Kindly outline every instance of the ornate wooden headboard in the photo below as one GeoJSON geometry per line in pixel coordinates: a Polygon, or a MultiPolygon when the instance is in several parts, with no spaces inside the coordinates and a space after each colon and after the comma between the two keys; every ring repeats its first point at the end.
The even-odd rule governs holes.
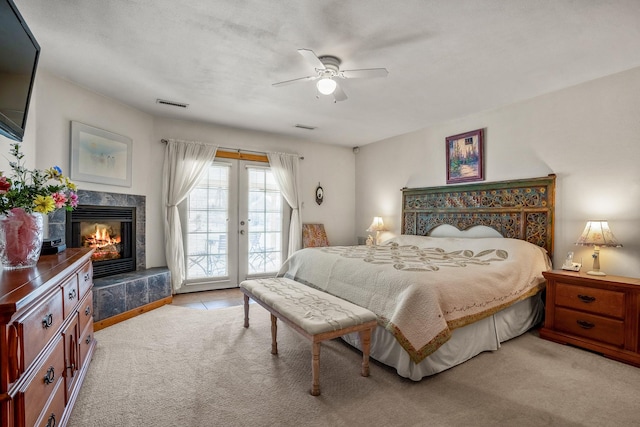
{"type": "Polygon", "coordinates": [[[427,235],[437,226],[447,224],[463,231],[478,224],[496,229],[503,237],[521,239],[545,248],[551,257],[553,253],[555,191],[556,176],[552,174],[546,177],[496,182],[412,189],[402,189],[403,196],[402,217],[402,234],[411,235],[427,235]]]}

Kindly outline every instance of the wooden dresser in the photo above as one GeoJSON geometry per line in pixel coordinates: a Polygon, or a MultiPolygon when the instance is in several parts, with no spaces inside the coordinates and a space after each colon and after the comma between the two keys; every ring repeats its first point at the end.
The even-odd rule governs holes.
{"type": "Polygon", "coordinates": [[[554,341],[577,346],[601,353],[608,357],[640,367],[640,279],[615,276],[593,276],[582,272],[554,271],[542,273],[547,280],[545,318],[545,325],[540,331],[540,337],[554,341]]]}
{"type": "Polygon", "coordinates": [[[9,271],[0,269],[0,427],[35,426],[61,427],[67,423],[96,345],[93,335],[92,271],[91,250],[78,248],[70,248],[59,254],[42,256],[36,267],[9,271]]]}

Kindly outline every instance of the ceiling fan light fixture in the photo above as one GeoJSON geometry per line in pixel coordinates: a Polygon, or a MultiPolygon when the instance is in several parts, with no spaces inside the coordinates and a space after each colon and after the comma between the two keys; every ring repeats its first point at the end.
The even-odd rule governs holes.
{"type": "Polygon", "coordinates": [[[326,78],[321,78],[317,83],[316,85],[319,92],[324,95],[328,95],[332,94],[335,90],[337,86],[337,85],[336,81],[328,77],[324,77],[326,78]]]}

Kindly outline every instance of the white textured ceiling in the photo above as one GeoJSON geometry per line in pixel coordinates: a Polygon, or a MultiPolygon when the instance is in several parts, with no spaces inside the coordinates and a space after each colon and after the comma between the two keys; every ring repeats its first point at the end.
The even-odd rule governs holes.
{"type": "Polygon", "coordinates": [[[640,66],[640,0],[332,0],[14,0],[42,48],[41,66],[63,78],[154,115],[207,122],[292,136],[302,139],[348,146],[362,145],[488,109],[492,109],[617,72],[640,66]],[[387,67],[388,78],[348,80],[341,84],[350,99],[335,104],[329,97],[316,98],[314,81],[273,88],[272,83],[313,74],[312,68],[296,51],[305,47],[320,55],[333,55],[342,59],[342,69],[387,67]],[[158,98],[190,104],[186,110],[156,104],[158,98]],[[297,123],[317,127],[313,132],[294,128],[297,123]]]}

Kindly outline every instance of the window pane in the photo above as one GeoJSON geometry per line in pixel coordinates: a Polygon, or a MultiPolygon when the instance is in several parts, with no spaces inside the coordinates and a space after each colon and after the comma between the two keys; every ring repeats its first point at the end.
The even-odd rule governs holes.
{"type": "Polygon", "coordinates": [[[266,210],[269,212],[281,212],[282,208],[282,195],[278,192],[267,192],[266,195],[266,210]]]}
{"type": "Polygon", "coordinates": [[[268,231],[275,231],[280,232],[282,225],[282,216],[280,212],[275,213],[266,213],[265,230],[268,231]]]}
{"type": "Polygon", "coordinates": [[[265,178],[266,180],[265,188],[268,190],[275,191],[279,194],[280,192],[272,173],[269,170],[269,173],[267,173],[265,178]]]}

